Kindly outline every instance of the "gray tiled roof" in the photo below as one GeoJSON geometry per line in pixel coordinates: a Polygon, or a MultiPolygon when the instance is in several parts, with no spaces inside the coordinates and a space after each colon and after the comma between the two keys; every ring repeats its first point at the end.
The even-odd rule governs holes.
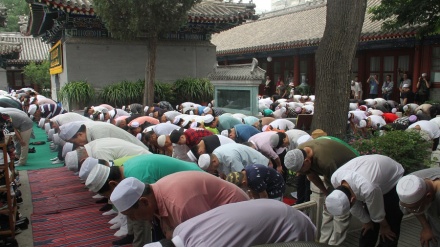
{"type": "Polygon", "coordinates": [[[5,55],[10,54],[16,52],[20,52],[21,50],[21,45],[20,43],[12,42],[7,42],[0,40],[0,55],[5,55]]]}
{"type": "Polygon", "coordinates": [[[0,40],[16,44],[21,44],[21,51],[18,59],[14,59],[8,60],[8,63],[17,63],[15,64],[24,63],[28,63],[32,61],[36,62],[40,62],[48,58],[49,51],[50,49],[50,45],[42,42],[40,38],[35,38],[28,36],[23,36],[19,33],[0,33],[0,40]]]}
{"type": "Polygon", "coordinates": [[[216,66],[213,72],[208,75],[208,77],[211,81],[216,80],[235,80],[233,81],[242,80],[264,80],[266,71],[257,66],[259,62],[256,62],[254,68],[252,64],[248,64],[228,65],[216,66]]]}
{"type": "MultiPolygon", "coordinates": [[[[255,4],[243,3],[227,3],[216,1],[205,1],[195,5],[188,13],[188,21],[205,22],[233,22],[236,18],[251,17],[254,13],[255,4]]],[[[93,8],[93,0],[40,0],[53,7],[59,8],[67,12],[72,12],[80,14],[92,15],[96,14],[93,8]]]]}
{"type": "MultiPolygon", "coordinates": [[[[270,51],[288,49],[297,47],[316,46],[319,42],[323,35],[326,23],[326,4],[318,4],[305,9],[295,10],[288,13],[277,15],[267,18],[262,18],[256,21],[247,23],[222,32],[218,34],[214,34],[211,40],[213,44],[217,46],[217,54],[220,55],[250,53],[264,51],[270,51]]],[[[370,21],[371,14],[366,13],[361,36],[360,41],[387,39],[403,37],[414,36],[414,29],[406,29],[393,32],[385,32],[381,31],[381,21],[370,21]]],[[[380,0],[368,0],[368,4],[367,9],[374,5],[380,4],[380,0]]]]}

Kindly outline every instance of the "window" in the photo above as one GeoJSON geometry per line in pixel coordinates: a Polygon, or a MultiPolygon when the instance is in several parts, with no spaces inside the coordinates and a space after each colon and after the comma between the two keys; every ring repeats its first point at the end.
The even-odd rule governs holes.
{"type": "Polygon", "coordinates": [[[387,75],[390,75],[391,77],[391,81],[393,81],[394,63],[394,57],[392,56],[387,56],[383,58],[384,65],[383,66],[383,74],[381,78],[385,81],[387,75]]]}
{"type": "Polygon", "coordinates": [[[398,61],[398,69],[402,70],[404,72],[408,72],[409,70],[409,56],[399,56],[398,61]]]}
{"type": "Polygon", "coordinates": [[[217,103],[218,107],[224,108],[235,109],[250,111],[251,102],[250,101],[250,95],[251,91],[249,90],[237,90],[233,89],[235,90],[217,90],[217,103]]]}

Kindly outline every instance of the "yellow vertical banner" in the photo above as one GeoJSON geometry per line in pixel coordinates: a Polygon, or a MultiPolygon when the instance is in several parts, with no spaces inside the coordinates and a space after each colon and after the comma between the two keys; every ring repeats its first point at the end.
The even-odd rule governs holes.
{"type": "Polygon", "coordinates": [[[60,39],[50,50],[50,74],[52,75],[61,73],[63,70],[63,61],[61,40],[60,39]]]}

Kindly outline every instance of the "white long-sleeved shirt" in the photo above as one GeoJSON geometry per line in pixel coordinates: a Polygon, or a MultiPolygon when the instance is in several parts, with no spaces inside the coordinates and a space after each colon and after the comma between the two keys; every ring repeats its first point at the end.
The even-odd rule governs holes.
{"type": "Polygon", "coordinates": [[[381,155],[366,155],[355,158],[351,160],[334,172],[331,178],[331,183],[335,188],[341,185],[342,181],[346,181],[356,196],[356,201],[350,211],[355,216],[363,223],[368,223],[370,220],[377,223],[381,222],[385,217],[385,213],[383,199],[383,195],[394,189],[398,181],[403,175],[404,169],[401,165],[389,157],[381,155]],[[363,207],[363,203],[367,204],[368,213],[363,207]]]}

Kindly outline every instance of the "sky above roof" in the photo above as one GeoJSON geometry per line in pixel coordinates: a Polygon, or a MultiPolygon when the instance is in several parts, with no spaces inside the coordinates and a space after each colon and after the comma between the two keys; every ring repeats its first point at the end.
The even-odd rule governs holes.
{"type": "MultiPolygon", "coordinates": [[[[253,3],[256,4],[256,13],[258,13],[267,12],[271,10],[271,1],[269,0],[253,0],[253,3]]],[[[243,0],[243,2],[249,2],[249,0],[243,0]]],[[[234,2],[238,2],[240,0],[234,0],[234,2]]]]}

